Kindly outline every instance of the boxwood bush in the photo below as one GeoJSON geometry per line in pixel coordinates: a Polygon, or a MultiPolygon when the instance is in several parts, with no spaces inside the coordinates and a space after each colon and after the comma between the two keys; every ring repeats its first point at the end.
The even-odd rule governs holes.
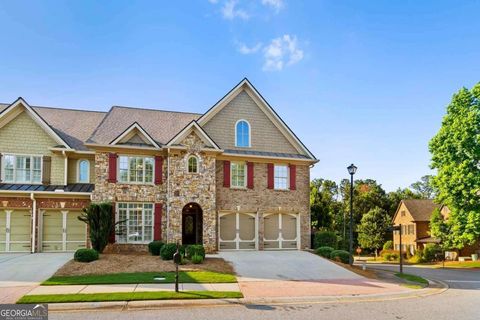
{"type": "Polygon", "coordinates": [[[151,254],[151,255],[155,256],[159,256],[160,255],[160,251],[163,246],[164,246],[164,242],[160,241],[153,241],[148,244],[148,249],[151,254]]]}
{"type": "Polygon", "coordinates": [[[393,241],[391,240],[389,240],[385,242],[383,246],[383,249],[386,250],[393,250],[393,241]]]}
{"type": "Polygon", "coordinates": [[[198,255],[202,257],[202,259],[205,259],[205,248],[202,246],[204,245],[187,245],[185,249],[186,256],[188,259],[192,260],[193,256],[198,255]]]}
{"type": "Polygon", "coordinates": [[[204,260],[204,259],[201,255],[197,254],[194,254],[191,258],[192,263],[197,264],[201,264],[204,260]]]}
{"type": "Polygon", "coordinates": [[[349,263],[350,255],[351,254],[347,251],[343,250],[335,250],[333,251],[332,252],[330,258],[333,260],[341,262],[347,264],[349,263]]]}
{"type": "Polygon", "coordinates": [[[74,255],[74,260],[80,262],[89,262],[94,261],[99,259],[99,255],[97,251],[93,249],[89,249],[83,248],[77,250],[74,255]]]}
{"type": "Polygon", "coordinates": [[[336,235],[335,232],[327,231],[319,231],[315,233],[314,242],[314,247],[316,248],[328,246],[328,247],[337,248],[337,244],[338,240],[336,235]]]}
{"type": "Polygon", "coordinates": [[[163,245],[160,251],[160,256],[162,260],[172,260],[177,247],[176,244],[172,243],[168,243],[163,245]]]}
{"type": "Polygon", "coordinates": [[[332,247],[324,246],[316,249],[315,252],[316,254],[328,259],[331,257],[331,253],[336,250],[332,247]]]}

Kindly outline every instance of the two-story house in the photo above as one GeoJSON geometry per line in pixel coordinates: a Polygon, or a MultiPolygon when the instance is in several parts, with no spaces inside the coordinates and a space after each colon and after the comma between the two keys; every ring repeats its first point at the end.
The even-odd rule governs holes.
{"type": "Polygon", "coordinates": [[[113,106],[107,113],[31,106],[21,98],[9,105],[0,105],[0,153],[1,157],[0,206],[0,251],[71,251],[88,244],[86,225],[76,219],[82,208],[93,202],[109,201],[115,205],[111,218],[120,223],[111,237],[112,246],[118,246],[128,250],[144,250],[146,244],[155,239],[186,244],[203,243],[208,251],[231,250],[304,249],[310,244],[309,171],[317,160],[246,78],[203,114],[113,106]]]}

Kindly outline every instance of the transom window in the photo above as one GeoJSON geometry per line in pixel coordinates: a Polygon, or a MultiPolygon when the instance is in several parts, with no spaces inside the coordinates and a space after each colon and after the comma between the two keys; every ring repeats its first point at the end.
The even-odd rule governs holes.
{"type": "Polygon", "coordinates": [[[129,183],[153,183],[154,158],[148,157],[122,156],[119,156],[119,181],[129,183]]]}
{"type": "Polygon", "coordinates": [[[249,123],[245,120],[238,120],[236,124],[235,129],[236,141],[235,145],[238,147],[250,147],[250,127],[249,123]]]}
{"type": "Polygon", "coordinates": [[[198,159],[197,157],[192,155],[188,159],[188,172],[191,173],[198,173],[198,159]]]}
{"type": "Polygon", "coordinates": [[[3,178],[4,182],[17,183],[41,183],[42,171],[42,160],[41,156],[36,156],[10,155],[7,154],[3,156],[3,168],[4,176],[3,178]]]}
{"type": "Polygon", "coordinates": [[[153,240],[153,204],[149,203],[118,203],[118,215],[117,220],[118,222],[117,239],[119,243],[147,243],[153,240]]]}
{"type": "Polygon", "coordinates": [[[288,188],[288,166],[286,165],[275,165],[274,168],[274,189],[283,190],[287,190],[288,188]]]}
{"type": "Polygon", "coordinates": [[[81,183],[89,183],[90,177],[89,170],[90,172],[90,165],[88,160],[82,159],[84,160],[79,160],[78,165],[78,182],[81,183]]]}
{"type": "Polygon", "coordinates": [[[237,162],[232,162],[231,165],[231,186],[234,187],[241,188],[245,188],[246,186],[246,180],[247,172],[246,165],[245,163],[237,162]]]}

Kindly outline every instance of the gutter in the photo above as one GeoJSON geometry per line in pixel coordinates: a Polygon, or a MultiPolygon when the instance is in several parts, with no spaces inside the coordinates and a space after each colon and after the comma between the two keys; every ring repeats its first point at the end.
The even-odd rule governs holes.
{"type": "Polygon", "coordinates": [[[34,196],[34,192],[30,193],[30,198],[32,201],[33,202],[32,207],[32,230],[31,249],[31,253],[35,253],[36,243],[36,228],[37,228],[36,224],[37,220],[36,200],[34,196]]]}

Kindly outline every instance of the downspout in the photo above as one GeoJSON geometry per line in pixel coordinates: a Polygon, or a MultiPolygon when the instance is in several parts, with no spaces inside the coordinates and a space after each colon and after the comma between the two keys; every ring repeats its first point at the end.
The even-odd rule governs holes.
{"type": "Polygon", "coordinates": [[[168,244],[169,240],[169,236],[170,230],[169,224],[170,226],[170,182],[169,184],[170,176],[170,158],[169,154],[170,152],[170,148],[167,148],[167,193],[166,206],[167,212],[166,216],[167,220],[167,226],[166,231],[167,237],[166,241],[168,244]]]}
{"type": "Polygon", "coordinates": [[[30,199],[32,200],[32,230],[31,249],[31,253],[35,253],[36,243],[36,231],[37,225],[36,227],[37,218],[36,220],[37,215],[36,200],[34,196],[34,195],[33,191],[30,195],[30,199]]]}
{"type": "Polygon", "coordinates": [[[62,153],[64,157],[64,185],[66,186],[68,183],[68,158],[66,154],[65,150],[62,150],[62,153]]]}

